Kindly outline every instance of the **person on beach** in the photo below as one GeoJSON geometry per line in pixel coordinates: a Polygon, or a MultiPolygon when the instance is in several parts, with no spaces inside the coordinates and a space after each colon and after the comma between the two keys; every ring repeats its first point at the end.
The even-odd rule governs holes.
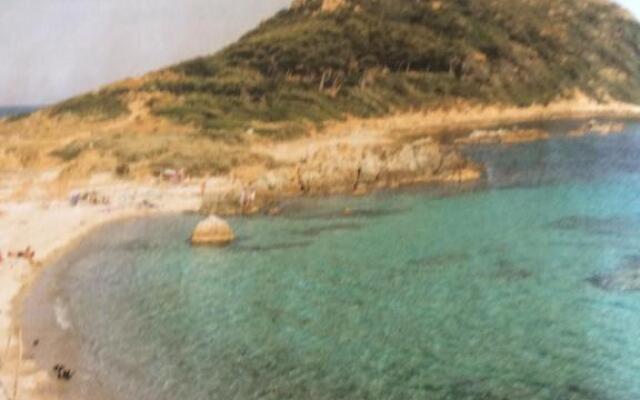
{"type": "Polygon", "coordinates": [[[200,196],[203,197],[204,197],[206,191],[207,179],[205,179],[201,182],[200,189],[200,196]]]}
{"type": "MultiPolygon", "coordinates": [[[[35,256],[35,251],[30,248],[32,247],[28,246],[24,249],[26,250],[19,251],[15,253],[15,257],[17,258],[21,258],[25,259],[31,263],[33,263],[35,256]]],[[[10,252],[10,256],[14,255],[14,253],[10,252]]]]}
{"type": "Polygon", "coordinates": [[[72,194],[70,198],[70,203],[71,207],[73,207],[77,206],[80,201],[81,197],[81,195],[76,193],[74,194],[72,194]]]}
{"type": "Polygon", "coordinates": [[[56,364],[53,368],[53,369],[56,373],[58,379],[61,380],[71,380],[74,374],[71,370],[66,368],[63,364],[56,364]]]}
{"type": "Polygon", "coordinates": [[[35,256],[35,252],[29,245],[25,250],[25,259],[27,259],[31,264],[34,260],[35,256]]]}
{"type": "Polygon", "coordinates": [[[247,188],[243,187],[242,192],[241,190],[239,201],[241,209],[244,213],[244,210],[246,206],[247,198],[247,194],[246,189],[247,188]]]}

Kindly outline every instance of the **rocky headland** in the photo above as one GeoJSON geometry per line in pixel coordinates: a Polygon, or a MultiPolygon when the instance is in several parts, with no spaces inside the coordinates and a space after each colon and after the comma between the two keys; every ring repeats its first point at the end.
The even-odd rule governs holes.
{"type": "Polygon", "coordinates": [[[271,168],[260,167],[238,172],[237,178],[222,184],[212,185],[203,198],[203,211],[224,214],[241,212],[251,213],[277,206],[278,202],[292,197],[344,194],[361,194],[383,188],[391,188],[421,183],[455,184],[480,179],[483,168],[466,159],[452,146],[440,144],[429,137],[406,143],[340,141],[320,145],[301,158],[286,162],[271,168]]]}

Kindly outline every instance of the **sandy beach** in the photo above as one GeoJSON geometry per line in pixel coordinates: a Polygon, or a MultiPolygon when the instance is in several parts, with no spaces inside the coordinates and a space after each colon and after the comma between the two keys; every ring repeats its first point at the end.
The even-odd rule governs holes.
{"type": "Polygon", "coordinates": [[[192,211],[197,211],[200,206],[199,185],[167,185],[105,182],[76,188],[75,192],[95,192],[108,195],[111,200],[109,205],[78,204],[73,207],[66,198],[47,201],[39,195],[37,187],[21,201],[3,201],[0,205],[0,247],[4,259],[0,266],[0,349],[0,399],[55,399],[54,391],[46,391],[49,371],[42,371],[22,353],[20,327],[15,325],[13,316],[19,308],[19,294],[38,274],[42,267],[48,263],[73,243],[103,224],[126,218],[192,211]],[[14,257],[8,259],[6,251],[20,251],[28,247],[34,250],[35,256],[32,262],[14,257]]]}

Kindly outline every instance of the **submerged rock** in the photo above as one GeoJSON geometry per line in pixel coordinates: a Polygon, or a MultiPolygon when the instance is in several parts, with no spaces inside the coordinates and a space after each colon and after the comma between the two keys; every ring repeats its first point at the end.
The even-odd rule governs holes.
{"type": "Polygon", "coordinates": [[[640,267],[634,268],[626,268],[607,274],[597,274],[588,279],[591,284],[601,289],[608,291],[640,291],[640,267]]]}
{"type": "Polygon", "coordinates": [[[636,257],[630,257],[624,266],[611,272],[602,274],[597,274],[589,278],[587,281],[596,287],[608,291],[640,291],[640,260],[636,257]]]}
{"type": "Polygon", "coordinates": [[[229,224],[224,220],[216,216],[212,215],[198,224],[195,229],[190,240],[192,245],[227,245],[235,239],[234,233],[229,224]]]}

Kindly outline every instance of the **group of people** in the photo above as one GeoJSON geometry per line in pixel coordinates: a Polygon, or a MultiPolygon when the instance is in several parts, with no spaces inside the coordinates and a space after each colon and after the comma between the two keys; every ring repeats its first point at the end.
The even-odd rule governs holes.
{"type": "Polygon", "coordinates": [[[180,184],[189,179],[185,169],[183,168],[178,170],[172,169],[167,169],[162,172],[162,179],[167,182],[174,184],[180,184]]]}
{"type": "Polygon", "coordinates": [[[54,372],[56,372],[58,380],[71,380],[74,374],[72,371],[61,364],[56,364],[53,368],[54,372]]]}
{"type": "MultiPolygon", "coordinates": [[[[33,263],[35,256],[35,251],[28,245],[24,250],[14,251],[8,251],[6,254],[6,258],[9,259],[13,258],[14,259],[26,259],[29,263],[33,263]]],[[[0,253],[0,264],[4,263],[5,257],[1,250],[0,253]]]]}
{"type": "Polygon", "coordinates": [[[86,192],[80,193],[75,193],[71,195],[70,199],[69,199],[71,206],[75,206],[82,202],[87,203],[93,205],[109,205],[111,202],[108,196],[101,195],[95,191],[90,191],[86,192]]]}

